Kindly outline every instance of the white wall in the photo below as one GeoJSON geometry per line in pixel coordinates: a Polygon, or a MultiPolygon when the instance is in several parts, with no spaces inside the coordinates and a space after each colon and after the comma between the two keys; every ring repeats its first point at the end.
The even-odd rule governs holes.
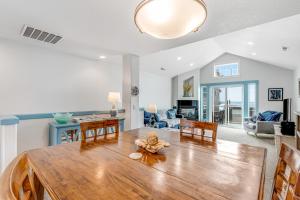
{"type": "Polygon", "coordinates": [[[260,112],[268,110],[282,111],[283,107],[282,101],[277,102],[273,101],[268,101],[268,88],[283,88],[284,98],[293,98],[293,71],[288,69],[278,67],[261,62],[253,60],[230,54],[224,54],[218,58],[202,68],[201,67],[200,79],[200,83],[204,84],[205,83],[234,82],[232,81],[259,80],[259,110],[260,112]],[[214,78],[213,75],[214,65],[219,64],[233,63],[238,61],[240,68],[240,76],[236,77],[224,78],[214,78]]]}
{"type": "Polygon", "coordinates": [[[294,72],[294,104],[293,102],[294,106],[294,110],[298,112],[300,112],[300,98],[298,88],[299,90],[298,85],[298,81],[300,81],[300,70],[298,67],[294,72]]]}
{"type": "Polygon", "coordinates": [[[94,60],[90,60],[46,49],[42,48],[19,44],[12,41],[4,40],[0,40],[0,89],[1,93],[0,114],[14,114],[35,113],[67,111],[104,110],[110,109],[110,105],[107,101],[107,95],[109,91],[115,91],[122,92],[122,66],[113,65],[94,60]]]}
{"type": "Polygon", "coordinates": [[[171,108],[171,78],[154,74],[142,71],[140,73],[140,107],[143,108],[147,108],[149,104],[154,103],[157,105],[158,109],[164,109],[171,108]]]}

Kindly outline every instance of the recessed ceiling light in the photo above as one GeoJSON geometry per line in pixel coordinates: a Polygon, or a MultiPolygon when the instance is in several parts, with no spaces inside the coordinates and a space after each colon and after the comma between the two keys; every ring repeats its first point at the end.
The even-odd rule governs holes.
{"type": "Polygon", "coordinates": [[[177,57],[178,62],[179,61],[182,60],[182,57],[177,57]]]}
{"type": "Polygon", "coordinates": [[[247,44],[251,46],[255,45],[253,44],[255,43],[251,41],[250,40],[247,44]]]}
{"type": "Polygon", "coordinates": [[[108,58],[104,55],[101,55],[100,57],[99,55],[99,59],[104,59],[108,58]]]}
{"type": "Polygon", "coordinates": [[[258,55],[254,52],[250,54],[254,56],[256,55],[258,55]]]}
{"type": "Polygon", "coordinates": [[[194,66],[194,63],[190,63],[190,66],[194,66]]]}
{"type": "Polygon", "coordinates": [[[288,47],[284,46],[282,48],[283,51],[287,51],[288,49],[288,47]]]}

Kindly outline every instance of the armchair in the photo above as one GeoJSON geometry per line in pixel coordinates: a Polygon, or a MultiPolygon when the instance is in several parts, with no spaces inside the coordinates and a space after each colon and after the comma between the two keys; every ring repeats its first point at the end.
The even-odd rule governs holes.
{"type": "Polygon", "coordinates": [[[244,128],[247,133],[252,132],[256,135],[260,133],[267,134],[274,134],[274,124],[279,124],[280,126],[280,118],[282,113],[278,112],[271,111],[267,111],[263,113],[259,113],[258,116],[256,116],[249,118],[245,118],[244,121],[244,128]]]}

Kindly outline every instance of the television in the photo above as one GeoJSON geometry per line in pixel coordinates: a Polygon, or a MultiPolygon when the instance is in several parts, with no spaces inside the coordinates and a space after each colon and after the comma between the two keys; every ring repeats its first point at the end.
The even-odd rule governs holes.
{"type": "Polygon", "coordinates": [[[284,99],[283,102],[283,121],[287,121],[285,122],[291,121],[291,103],[292,105],[291,101],[292,101],[289,97],[288,99],[284,99]]]}

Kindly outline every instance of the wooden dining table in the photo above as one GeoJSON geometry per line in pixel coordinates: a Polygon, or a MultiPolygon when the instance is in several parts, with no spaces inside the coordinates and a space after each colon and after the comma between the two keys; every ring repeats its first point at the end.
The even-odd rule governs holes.
{"type": "Polygon", "coordinates": [[[192,139],[188,136],[180,136],[179,132],[173,132],[147,128],[142,128],[119,133],[118,138],[110,138],[104,139],[84,145],[78,142],[27,151],[27,155],[31,166],[52,199],[57,200],[105,200],[114,199],[119,200],[126,199],[178,199],[182,200],[186,199],[239,200],[255,200],[263,198],[263,192],[265,168],[266,149],[222,140],[214,142],[196,137],[192,139]],[[134,143],[137,138],[145,138],[150,131],[155,131],[162,140],[169,142],[170,146],[155,154],[150,153],[138,148],[134,143]],[[128,155],[135,152],[141,152],[143,156],[138,160],[129,159],[128,155]]]}

